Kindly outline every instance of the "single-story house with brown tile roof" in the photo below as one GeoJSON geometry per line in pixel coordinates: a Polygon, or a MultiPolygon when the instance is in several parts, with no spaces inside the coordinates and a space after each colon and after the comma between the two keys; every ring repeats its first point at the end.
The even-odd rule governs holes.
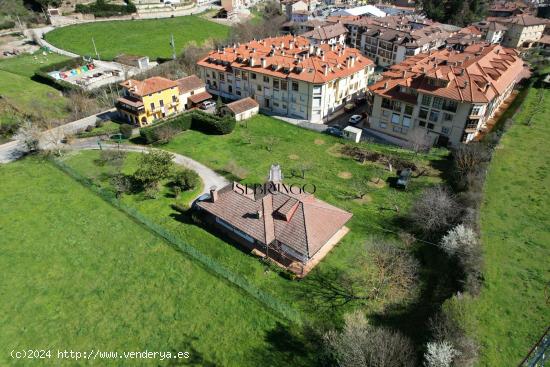
{"type": "Polygon", "coordinates": [[[299,187],[286,185],[282,181],[282,174],[278,165],[272,165],[269,180],[265,185],[255,187],[247,186],[235,182],[220,189],[212,188],[209,197],[196,203],[195,209],[204,214],[205,221],[232,239],[250,250],[258,251],[298,274],[302,277],[325,256],[330,250],[349,231],[345,225],[351,218],[352,214],[318,199],[314,195],[303,190],[299,187]]]}
{"type": "Polygon", "coordinates": [[[234,117],[236,121],[239,121],[247,119],[257,114],[259,110],[259,105],[253,98],[248,97],[230,103],[222,107],[222,114],[226,115],[230,115],[234,117]]]}

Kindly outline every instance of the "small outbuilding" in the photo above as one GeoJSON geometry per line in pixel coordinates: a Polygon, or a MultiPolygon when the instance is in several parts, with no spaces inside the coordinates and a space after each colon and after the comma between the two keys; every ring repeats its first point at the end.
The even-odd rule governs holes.
{"type": "Polygon", "coordinates": [[[358,128],[352,126],[348,126],[342,131],[342,136],[347,139],[350,140],[354,141],[355,143],[359,143],[361,139],[362,130],[358,128]]]}
{"type": "Polygon", "coordinates": [[[249,118],[257,114],[259,110],[259,105],[253,98],[248,97],[230,103],[222,107],[221,112],[224,115],[230,115],[234,117],[236,121],[241,121],[249,118]]]}

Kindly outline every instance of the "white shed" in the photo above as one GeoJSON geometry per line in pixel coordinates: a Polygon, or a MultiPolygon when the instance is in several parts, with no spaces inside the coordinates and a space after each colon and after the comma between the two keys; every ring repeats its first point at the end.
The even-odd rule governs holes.
{"type": "Polygon", "coordinates": [[[354,141],[355,143],[359,143],[361,139],[362,130],[358,128],[352,126],[348,126],[344,129],[342,134],[344,138],[354,141]]]}

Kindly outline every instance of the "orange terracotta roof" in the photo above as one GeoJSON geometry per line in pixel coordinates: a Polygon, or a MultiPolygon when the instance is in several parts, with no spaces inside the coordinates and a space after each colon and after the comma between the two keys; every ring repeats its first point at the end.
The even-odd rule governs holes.
{"type": "Polygon", "coordinates": [[[314,83],[325,83],[332,80],[350,75],[364,69],[373,64],[371,60],[361,55],[359,50],[342,46],[324,44],[319,46],[310,45],[309,41],[303,37],[295,37],[291,35],[287,35],[256,41],[252,41],[245,44],[234,45],[217,51],[212,51],[204,58],[198,61],[197,65],[221,71],[228,71],[234,68],[285,79],[298,80],[314,83]]]}
{"type": "Polygon", "coordinates": [[[447,49],[429,53],[421,54],[408,58],[402,63],[392,66],[387,72],[383,73],[383,78],[369,88],[374,93],[390,98],[401,99],[400,86],[408,87],[424,93],[454,100],[478,103],[487,103],[499,95],[503,94],[512,83],[521,79],[525,68],[523,61],[516,50],[486,43],[480,43],[469,46],[462,52],[447,49]]]}
{"type": "Polygon", "coordinates": [[[205,83],[199,78],[195,75],[191,75],[180,79],[175,80],[177,81],[180,93],[181,94],[185,93],[198,89],[203,88],[205,87],[205,83]]]}
{"type": "Polygon", "coordinates": [[[189,100],[195,104],[197,104],[204,101],[212,98],[212,95],[206,91],[204,92],[199,93],[189,96],[188,99],[189,100]]]}
{"type": "Polygon", "coordinates": [[[249,97],[248,97],[230,103],[225,106],[228,108],[236,115],[249,110],[259,107],[259,104],[253,99],[249,97]]]}
{"type": "Polygon", "coordinates": [[[140,96],[144,96],[148,95],[178,86],[178,82],[165,78],[156,76],[146,79],[142,81],[131,79],[125,81],[119,84],[130,91],[134,94],[140,96]]]}

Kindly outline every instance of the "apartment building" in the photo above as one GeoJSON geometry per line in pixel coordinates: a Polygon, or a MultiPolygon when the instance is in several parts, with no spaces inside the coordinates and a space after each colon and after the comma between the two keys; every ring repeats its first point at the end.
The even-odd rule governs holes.
{"type": "Polygon", "coordinates": [[[308,32],[303,33],[301,37],[307,38],[311,44],[315,45],[328,44],[330,45],[335,44],[344,45],[346,40],[347,30],[343,24],[339,23],[330,24],[322,26],[319,26],[308,32]]]}
{"type": "Polygon", "coordinates": [[[452,34],[440,24],[423,18],[412,16],[391,16],[382,18],[363,18],[352,20],[342,18],[342,22],[348,29],[347,43],[351,46],[357,48],[366,56],[374,60],[377,65],[387,66],[402,62],[407,57],[438,49],[444,46],[447,38],[452,34]]]}
{"type": "Polygon", "coordinates": [[[479,29],[485,41],[489,43],[500,43],[503,41],[507,28],[505,24],[494,21],[483,20],[479,22],[473,23],[473,26],[479,29]]]}
{"type": "Polygon", "coordinates": [[[178,83],[175,81],[161,77],[152,77],[142,81],[131,79],[125,81],[119,84],[123,89],[123,96],[119,97],[116,103],[116,107],[119,115],[130,123],[142,127],[150,124],[159,119],[175,114],[183,109],[180,103],[178,83]]]}
{"type": "Polygon", "coordinates": [[[507,31],[506,31],[502,41],[502,44],[507,47],[520,48],[529,48],[536,42],[542,38],[546,27],[549,23],[548,19],[534,17],[534,16],[526,14],[521,14],[516,16],[507,18],[487,18],[490,20],[495,21],[507,27],[507,31]]]}
{"type": "Polygon", "coordinates": [[[516,50],[493,44],[484,43],[469,46],[462,52],[446,49],[414,56],[397,65],[393,66],[383,74],[383,78],[369,88],[373,94],[371,115],[369,119],[370,128],[389,137],[404,146],[419,145],[430,146],[434,144],[455,146],[462,142],[469,142],[487,127],[487,121],[492,118],[501,105],[511,94],[516,84],[525,74],[525,68],[522,60],[516,50]]]}
{"type": "Polygon", "coordinates": [[[233,100],[250,97],[257,101],[261,110],[271,114],[305,120],[316,123],[322,123],[335,111],[354,98],[364,96],[367,90],[367,84],[374,71],[374,63],[362,55],[358,50],[344,46],[323,44],[316,46],[311,44],[305,37],[287,35],[260,40],[254,40],[245,44],[236,44],[216,51],[212,51],[197,63],[200,70],[200,77],[206,84],[208,92],[233,100]]]}

